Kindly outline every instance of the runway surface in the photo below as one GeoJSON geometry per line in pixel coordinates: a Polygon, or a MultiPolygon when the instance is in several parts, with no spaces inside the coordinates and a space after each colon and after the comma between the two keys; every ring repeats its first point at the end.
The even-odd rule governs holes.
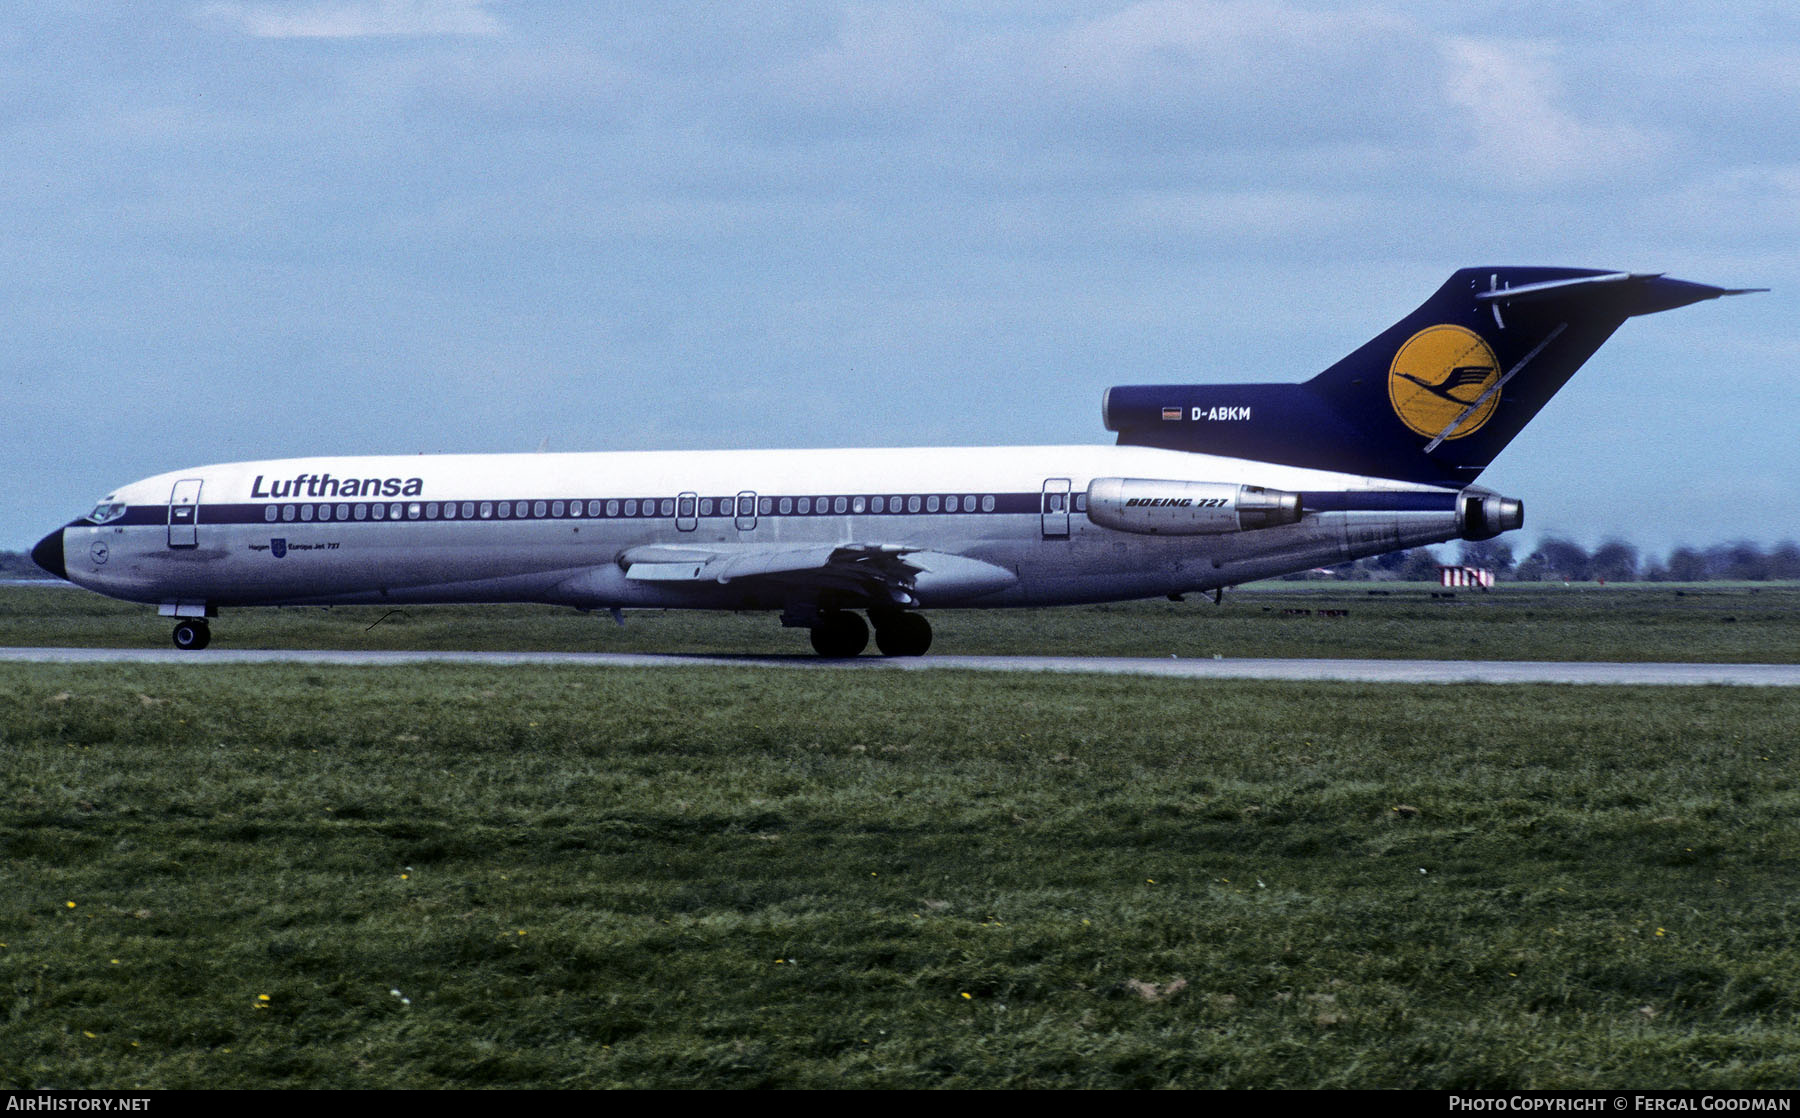
{"type": "Polygon", "coordinates": [[[714,656],[663,654],[532,652],[211,650],[198,652],[152,649],[0,648],[0,662],[170,664],[192,666],[277,663],[369,666],[426,663],[494,665],[556,665],[654,667],[704,665],[827,671],[915,671],[960,670],[1144,675],[1169,678],[1416,683],[1535,683],[1625,685],[1707,685],[1800,686],[1800,665],[1752,664],[1309,659],[1181,659],[941,655],[918,658],[861,657],[836,662],[811,656],[714,656]]]}

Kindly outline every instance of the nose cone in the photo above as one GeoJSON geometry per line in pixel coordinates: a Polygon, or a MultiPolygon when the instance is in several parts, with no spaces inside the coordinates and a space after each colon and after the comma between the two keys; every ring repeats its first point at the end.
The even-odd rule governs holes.
{"type": "Polygon", "coordinates": [[[48,535],[35,546],[31,553],[32,560],[41,568],[61,579],[67,579],[64,557],[63,529],[59,529],[48,535]]]}

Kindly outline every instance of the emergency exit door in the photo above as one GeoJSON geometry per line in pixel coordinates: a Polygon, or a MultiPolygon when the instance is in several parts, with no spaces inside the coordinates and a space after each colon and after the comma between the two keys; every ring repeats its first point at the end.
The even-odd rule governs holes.
{"type": "Polygon", "coordinates": [[[1067,539],[1070,534],[1071,481],[1067,478],[1053,478],[1045,480],[1042,491],[1041,517],[1043,539],[1067,539]]]}

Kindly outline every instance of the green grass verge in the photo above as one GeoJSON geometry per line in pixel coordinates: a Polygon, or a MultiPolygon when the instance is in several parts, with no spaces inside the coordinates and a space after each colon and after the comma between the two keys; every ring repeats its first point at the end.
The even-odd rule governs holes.
{"type": "Polygon", "coordinates": [[[8,887],[0,897],[0,1084],[7,1087],[748,1086],[819,1087],[1791,1087],[1800,1071],[1800,809],[1794,751],[1800,699],[1792,689],[1219,684],[1123,678],[423,666],[395,669],[0,665],[0,839],[8,887]]]}
{"type": "MultiPolygon", "coordinates": [[[[1223,657],[1292,657],[1753,662],[1800,663],[1800,587],[1790,585],[1578,587],[1513,584],[1487,594],[1413,585],[1275,583],[1227,593],[1222,606],[1204,598],[1034,610],[931,610],[936,653],[1223,657]]],[[[213,623],[215,648],[437,649],[599,651],[784,655],[811,653],[803,630],[782,630],[774,615],[634,610],[621,628],[604,615],[544,606],[441,607],[231,610],[213,623]]],[[[0,646],[168,647],[171,623],[145,608],[66,587],[0,587],[0,646]]]]}

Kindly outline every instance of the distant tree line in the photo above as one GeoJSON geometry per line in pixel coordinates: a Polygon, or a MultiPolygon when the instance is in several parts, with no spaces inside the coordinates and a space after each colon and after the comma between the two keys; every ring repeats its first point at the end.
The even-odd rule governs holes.
{"type": "Polygon", "coordinates": [[[1800,580],[1800,545],[1788,540],[1768,547],[1747,540],[1704,547],[1679,546],[1660,559],[1642,555],[1634,545],[1616,538],[1607,539],[1591,551],[1577,543],[1557,537],[1545,537],[1524,559],[1516,559],[1512,545],[1504,540],[1462,541],[1452,557],[1423,548],[1377,556],[1331,569],[1340,577],[1354,579],[1428,581],[1437,579],[1437,566],[1450,563],[1494,570],[1499,580],[1525,582],[1579,581],[1632,582],[1764,581],[1800,580]]]}
{"type": "Polygon", "coordinates": [[[25,552],[0,550],[0,578],[9,579],[32,578],[51,578],[48,574],[36,565],[25,552]]]}

